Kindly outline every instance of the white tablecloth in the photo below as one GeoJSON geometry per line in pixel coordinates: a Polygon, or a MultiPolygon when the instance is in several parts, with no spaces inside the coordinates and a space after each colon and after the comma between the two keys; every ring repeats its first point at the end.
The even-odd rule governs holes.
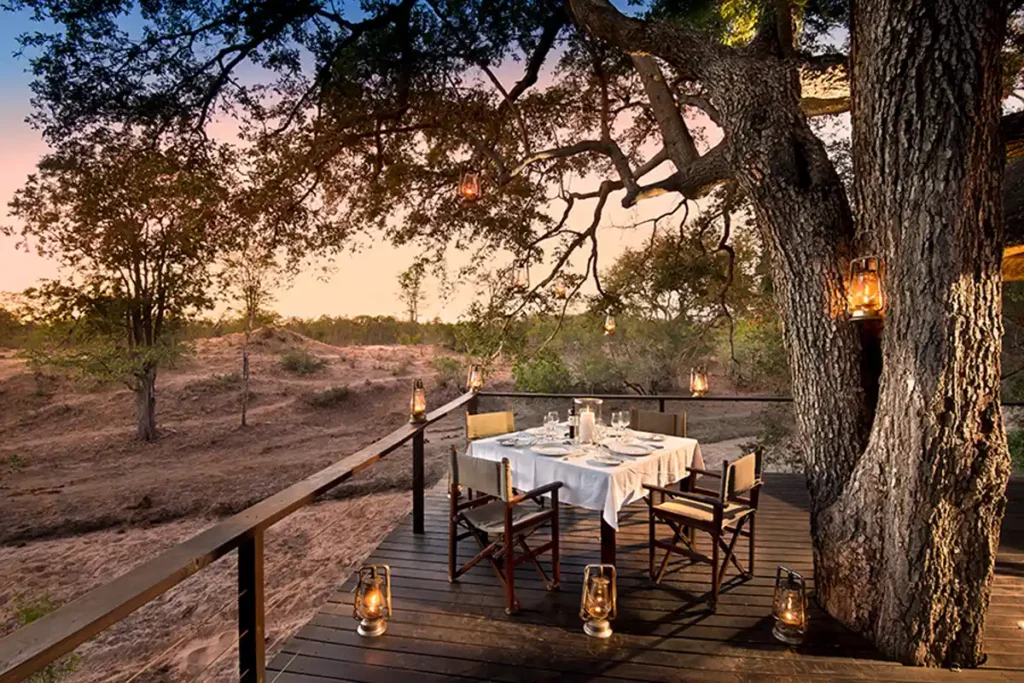
{"type": "Polygon", "coordinates": [[[623,457],[624,463],[613,468],[589,463],[591,455],[608,454],[597,449],[589,455],[564,460],[560,457],[545,456],[535,453],[528,447],[501,446],[497,441],[510,435],[500,435],[471,442],[468,452],[470,456],[495,461],[509,458],[513,474],[513,486],[524,492],[554,481],[560,481],[564,484],[559,493],[559,501],[583,508],[602,511],[603,520],[618,530],[618,512],[623,506],[643,498],[643,484],[666,486],[687,477],[691,466],[703,469],[704,465],[698,442],[693,438],[666,437],[664,442],[651,444],[660,448],[649,455],[640,457],[623,457]]]}

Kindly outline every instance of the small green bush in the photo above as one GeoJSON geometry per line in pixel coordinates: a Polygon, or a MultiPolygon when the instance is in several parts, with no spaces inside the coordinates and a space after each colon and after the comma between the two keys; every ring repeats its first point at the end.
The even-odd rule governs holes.
{"type": "Polygon", "coordinates": [[[1008,432],[1007,436],[1013,471],[1015,473],[1024,474],[1024,430],[1015,430],[1008,432]]]}
{"type": "Polygon", "coordinates": [[[528,392],[555,393],[570,390],[572,386],[572,378],[568,369],[559,356],[549,353],[544,353],[534,358],[517,360],[513,365],[512,372],[516,390],[528,392]]]}
{"type": "Polygon", "coordinates": [[[309,405],[318,408],[327,408],[332,407],[347,401],[350,395],[349,387],[347,385],[339,387],[334,387],[321,391],[313,392],[309,392],[303,395],[303,400],[309,405]]]}
{"type": "MultiPolygon", "coordinates": [[[[55,609],[49,597],[45,596],[33,601],[27,601],[16,595],[14,599],[15,616],[19,626],[25,626],[47,615],[55,609]]],[[[70,655],[48,665],[43,669],[27,679],[28,683],[58,683],[72,674],[77,668],[81,658],[76,655],[70,655]]]]}
{"type": "Polygon", "coordinates": [[[304,349],[289,350],[281,356],[282,364],[283,369],[296,375],[305,376],[315,374],[319,372],[325,367],[327,363],[326,359],[321,358],[310,353],[304,349]]]}
{"type": "Polygon", "coordinates": [[[457,386],[466,378],[463,376],[464,370],[463,364],[458,359],[448,356],[439,356],[434,358],[433,362],[433,366],[438,375],[439,384],[443,387],[450,386],[457,386]]]}

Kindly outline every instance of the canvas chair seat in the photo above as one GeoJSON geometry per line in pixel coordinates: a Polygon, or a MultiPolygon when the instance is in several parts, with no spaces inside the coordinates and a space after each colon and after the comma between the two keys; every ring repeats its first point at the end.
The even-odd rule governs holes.
{"type": "MultiPolygon", "coordinates": [[[[466,521],[476,528],[488,534],[503,534],[505,521],[504,517],[506,505],[501,501],[494,501],[466,511],[463,516],[466,521]]],[[[550,517],[545,510],[536,510],[516,505],[512,510],[512,521],[515,526],[527,523],[531,520],[538,521],[550,517]]]]}
{"type": "MultiPolygon", "coordinates": [[[[706,523],[712,523],[714,516],[713,504],[681,499],[664,502],[655,506],[657,512],[672,514],[679,517],[706,523]]],[[[723,508],[723,524],[733,521],[754,511],[749,506],[734,502],[730,502],[723,508]]]]}

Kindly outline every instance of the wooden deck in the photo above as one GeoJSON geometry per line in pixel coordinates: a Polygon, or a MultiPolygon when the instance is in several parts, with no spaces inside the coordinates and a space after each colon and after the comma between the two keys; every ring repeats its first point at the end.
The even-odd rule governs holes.
{"type": "MultiPolygon", "coordinates": [[[[711,583],[706,565],[669,573],[662,585],[652,588],[647,579],[646,508],[643,503],[631,506],[621,517],[618,558],[620,616],[613,624],[616,633],[606,642],[585,637],[578,614],[583,565],[599,560],[598,513],[566,508],[562,511],[563,582],[560,592],[547,593],[530,566],[521,567],[515,580],[523,611],[510,618],[504,614],[501,588],[488,566],[478,566],[453,586],[446,579],[447,502],[442,489],[437,488],[426,497],[426,535],[415,537],[409,519],[383,541],[370,559],[392,566],[395,615],[385,636],[370,640],[357,635],[351,613],[351,583],[344,585],[271,662],[266,680],[282,683],[341,681],[381,682],[500,681],[585,681],[902,680],[961,680],[1024,681],[1024,632],[1018,625],[1024,618],[1024,479],[1012,481],[987,630],[988,661],[982,670],[955,672],[905,667],[880,659],[868,643],[843,629],[816,610],[812,611],[808,641],[792,651],[772,639],[771,598],[774,570],[779,563],[812,576],[807,499],[802,476],[768,475],[759,514],[756,576],[745,584],[726,579],[716,615],[706,614],[701,596],[711,583]]],[[[469,558],[471,539],[459,557],[469,558]]]]}

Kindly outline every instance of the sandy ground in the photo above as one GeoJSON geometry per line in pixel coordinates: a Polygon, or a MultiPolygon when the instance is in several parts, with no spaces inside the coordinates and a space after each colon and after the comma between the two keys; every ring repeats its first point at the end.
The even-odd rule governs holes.
{"type": "MultiPolygon", "coordinates": [[[[460,387],[438,385],[432,362],[440,350],[429,347],[332,347],[283,330],[269,329],[257,333],[253,346],[250,427],[238,426],[240,336],[198,341],[195,355],[158,378],[158,414],[162,438],[150,445],[134,441],[131,393],[118,387],[84,387],[51,373],[34,373],[10,353],[0,353],[0,568],[0,636],[14,629],[16,602],[46,598],[58,606],[113,578],[180,541],[378,439],[407,420],[409,379],[425,376],[432,406],[458,395],[460,387]],[[301,347],[329,361],[322,372],[298,378],[281,368],[281,353],[301,347]],[[313,407],[305,400],[312,391],[349,386],[349,398],[329,407],[313,407]]],[[[326,597],[411,509],[410,451],[401,449],[333,491],[326,501],[299,511],[268,531],[266,541],[268,645],[272,648],[310,618],[326,597]]],[[[136,681],[227,680],[235,669],[235,561],[232,554],[194,576],[77,650],[82,661],[71,681],[125,680],[145,668],[136,681]]],[[[690,434],[701,440],[708,467],[717,468],[723,458],[735,458],[758,431],[758,407],[747,404],[687,404],[690,434]]],[[[461,418],[453,417],[430,428],[427,447],[427,480],[436,483],[444,474],[444,451],[463,437],[461,418]]],[[[520,428],[540,423],[546,410],[568,408],[555,402],[486,400],[481,410],[513,408],[520,428]]]]}

